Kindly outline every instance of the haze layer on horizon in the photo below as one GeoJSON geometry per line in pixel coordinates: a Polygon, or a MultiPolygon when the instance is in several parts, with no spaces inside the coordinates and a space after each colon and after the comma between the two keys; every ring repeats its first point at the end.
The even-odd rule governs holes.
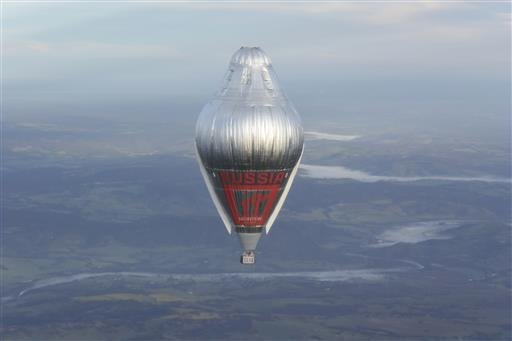
{"type": "Polygon", "coordinates": [[[23,120],[26,116],[43,120],[50,115],[74,115],[121,119],[165,119],[193,124],[197,113],[218,87],[232,53],[241,46],[261,46],[269,55],[288,95],[296,105],[307,125],[320,121],[337,124],[351,122],[360,127],[409,126],[471,131],[480,129],[493,132],[489,135],[510,136],[510,3],[407,3],[363,4],[346,3],[300,4],[267,3],[263,4],[213,4],[85,3],[4,4],[4,115],[7,120],[23,120]]]}

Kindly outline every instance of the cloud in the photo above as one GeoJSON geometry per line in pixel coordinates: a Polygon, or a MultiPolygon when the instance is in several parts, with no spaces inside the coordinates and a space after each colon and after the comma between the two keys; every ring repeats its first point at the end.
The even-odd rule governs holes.
{"type": "Polygon", "coordinates": [[[279,7],[280,10],[292,12],[301,12],[309,14],[335,16],[343,15],[351,21],[358,21],[365,24],[379,25],[383,25],[413,21],[421,16],[444,10],[452,6],[437,2],[423,2],[411,3],[395,2],[378,4],[376,3],[361,3],[345,2],[335,3],[329,2],[327,3],[308,4],[290,7],[291,6],[283,6],[279,7]]]}
{"type": "Polygon", "coordinates": [[[69,42],[48,42],[29,40],[6,40],[5,56],[9,57],[42,55],[54,57],[64,57],[105,58],[168,58],[173,59],[181,56],[179,51],[169,46],[161,45],[124,44],[110,43],[106,43],[91,41],[69,42]]]}
{"type": "Polygon", "coordinates": [[[26,40],[28,41],[10,40],[5,40],[5,47],[4,52],[6,56],[32,55],[37,54],[41,54],[49,52],[50,48],[48,43],[34,41],[26,40]]]}
{"type": "Polygon", "coordinates": [[[190,1],[170,2],[165,4],[148,2],[147,5],[158,8],[182,8],[205,11],[276,12],[292,15],[296,14],[335,17],[353,22],[376,25],[401,24],[408,22],[415,22],[419,19],[428,17],[430,19],[441,13],[461,11],[478,13],[485,10],[493,16],[502,20],[510,21],[510,14],[507,6],[487,6],[463,1],[446,3],[441,1],[415,2],[402,2],[398,1],[392,2],[349,2],[319,1],[300,2],[272,1],[256,1],[211,3],[191,0],[190,1]]]}

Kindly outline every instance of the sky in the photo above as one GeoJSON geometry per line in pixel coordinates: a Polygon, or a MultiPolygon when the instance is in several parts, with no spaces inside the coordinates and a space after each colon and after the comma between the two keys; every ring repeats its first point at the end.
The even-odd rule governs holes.
{"type": "Polygon", "coordinates": [[[418,118],[436,118],[455,117],[449,124],[456,124],[464,115],[506,126],[509,122],[510,106],[510,4],[506,2],[458,2],[316,3],[197,3],[191,2],[171,3],[129,3],[125,2],[90,3],[3,3],[3,54],[4,114],[7,119],[35,115],[42,117],[52,114],[71,115],[139,115],[153,111],[171,111],[174,103],[204,103],[217,89],[232,54],[241,46],[260,46],[270,55],[275,69],[289,96],[303,114],[304,121],[313,121],[318,117],[354,116],[383,117],[394,114],[418,118]]]}

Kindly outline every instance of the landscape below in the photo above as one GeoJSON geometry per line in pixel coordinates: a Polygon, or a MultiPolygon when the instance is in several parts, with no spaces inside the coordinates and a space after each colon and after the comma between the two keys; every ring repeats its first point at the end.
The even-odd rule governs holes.
{"type": "Polygon", "coordinates": [[[202,182],[188,135],[165,126],[112,125],[108,122],[89,123],[78,119],[50,124],[19,122],[6,125],[3,168],[5,178],[1,260],[3,321],[1,334],[7,339],[293,339],[405,339],[418,338],[509,339],[511,335],[510,278],[511,219],[510,150],[502,144],[478,142],[471,138],[433,139],[419,135],[345,133],[312,133],[307,136],[304,164],[323,167],[344,167],[343,176],[301,170],[286,203],[270,234],[261,239],[254,267],[244,267],[237,262],[240,252],[237,238],[227,234],[202,182]],[[171,129],[170,138],[162,132],[171,129]]]}

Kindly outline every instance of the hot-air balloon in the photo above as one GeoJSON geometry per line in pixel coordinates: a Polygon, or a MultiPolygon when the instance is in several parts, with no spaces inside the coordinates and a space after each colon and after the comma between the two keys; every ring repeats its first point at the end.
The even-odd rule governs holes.
{"type": "Polygon", "coordinates": [[[299,115],[280,87],[270,59],[262,49],[257,47],[241,47],[232,57],[220,89],[202,110],[197,121],[195,142],[199,166],[214,204],[227,230],[231,234],[233,230],[237,233],[243,250],[240,260],[242,264],[255,264],[255,250],[263,230],[268,233],[284,203],[297,171],[303,151],[303,129],[299,115]]]}

